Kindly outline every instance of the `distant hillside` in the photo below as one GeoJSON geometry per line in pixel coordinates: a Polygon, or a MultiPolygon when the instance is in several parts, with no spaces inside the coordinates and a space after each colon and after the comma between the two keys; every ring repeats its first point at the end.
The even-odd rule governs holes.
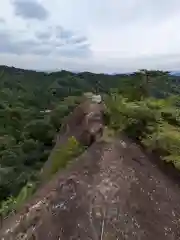
{"type": "Polygon", "coordinates": [[[179,78],[170,76],[167,72],[141,70],[135,74],[110,76],[85,73],[75,74],[65,71],[48,74],[22,71],[14,69],[12,74],[3,73],[1,81],[2,87],[1,96],[0,153],[0,239],[26,239],[55,240],[58,236],[61,240],[76,239],[154,239],[162,240],[179,239],[180,233],[179,223],[180,209],[180,191],[179,187],[180,171],[180,96],[171,93],[179,92],[179,78]],[[83,95],[85,90],[101,92],[102,100],[98,101],[91,93],[83,95]],[[42,111],[42,107],[49,107],[48,111],[42,111]]]}
{"type": "MultiPolygon", "coordinates": [[[[12,93],[13,97],[17,96],[17,92],[18,90],[20,99],[22,91],[27,92],[31,95],[31,101],[38,102],[39,107],[48,107],[57,101],[67,96],[72,95],[81,95],[82,92],[91,91],[108,93],[110,89],[115,88],[122,90],[130,82],[135,85],[138,80],[139,76],[134,73],[130,74],[118,74],[114,75],[100,74],[95,74],[88,72],[77,73],[73,73],[68,71],[52,72],[53,73],[38,72],[30,70],[25,70],[12,67],[0,66],[0,75],[1,83],[0,81],[1,91],[5,87],[13,89],[12,93]]],[[[176,76],[169,75],[164,76],[157,76],[155,75],[151,77],[151,83],[149,87],[155,94],[162,93],[170,93],[179,92],[179,86],[180,77],[176,76]]]]}
{"type": "Polygon", "coordinates": [[[88,72],[78,73],[74,73],[66,71],[54,72],[51,73],[39,72],[29,70],[25,70],[12,67],[0,66],[0,73],[1,81],[7,81],[11,84],[17,80],[20,84],[22,81],[22,84],[37,90],[38,87],[48,91],[48,94],[52,94],[54,96],[61,97],[66,96],[72,93],[77,95],[84,91],[96,90],[105,91],[109,90],[109,87],[116,87],[119,83],[119,76],[122,75],[113,76],[101,74],[93,74],[88,72]],[[56,88],[56,93],[52,91],[56,88]]]}
{"type": "MultiPolygon", "coordinates": [[[[80,103],[82,95],[86,92],[102,93],[103,98],[111,93],[117,94],[123,96],[125,102],[132,101],[139,101],[134,105],[127,105],[133,115],[135,111],[136,105],[143,109],[145,103],[144,99],[154,96],[158,98],[164,98],[174,94],[180,95],[180,77],[173,76],[165,72],[155,71],[143,71],[131,74],[119,74],[115,75],[95,74],[89,72],[75,73],[64,71],[48,73],[20,69],[12,67],[0,66],[0,163],[0,205],[3,205],[0,209],[0,214],[6,215],[12,210],[10,206],[14,203],[14,197],[17,197],[26,187],[38,182],[39,172],[46,161],[55,143],[56,136],[63,123],[63,119],[80,103]],[[141,100],[141,105],[138,104],[141,100]]],[[[126,109],[122,106],[123,117],[127,115],[126,109]]],[[[113,114],[117,112],[116,107],[112,107],[113,114]]],[[[174,114],[171,120],[175,121],[174,114]]],[[[173,108],[173,114],[177,113],[173,108]]],[[[110,123],[114,124],[114,120],[110,123]]]]}
{"type": "Polygon", "coordinates": [[[170,73],[175,76],[180,76],[180,72],[178,71],[174,71],[170,73]]]}
{"type": "Polygon", "coordinates": [[[54,144],[54,140],[58,131],[61,126],[64,116],[68,115],[79,102],[81,97],[84,92],[108,92],[110,88],[118,88],[120,83],[120,76],[114,77],[101,74],[97,75],[86,72],[77,74],[65,71],[51,73],[39,72],[4,66],[0,66],[0,154],[0,202],[12,196],[17,196],[22,188],[29,182],[36,181],[39,171],[47,159],[54,144]]]}

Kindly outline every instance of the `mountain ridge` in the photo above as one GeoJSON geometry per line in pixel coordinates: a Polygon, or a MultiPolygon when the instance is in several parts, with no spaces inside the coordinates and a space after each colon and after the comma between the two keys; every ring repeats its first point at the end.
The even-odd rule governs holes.
{"type": "Polygon", "coordinates": [[[168,239],[179,235],[178,220],[179,209],[178,204],[180,195],[177,186],[179,180],[172,181],[169,173],[173,168],[172,174],[179,172],[180,154],[180,120],[179,77],[173,76],[166,72],[145,70],[127,75],[115,75],[95,74],[87,72],[76,74],[65,71],[47,74],[42,72],[28,71],[15,68],[11,69],[2,67],[0,71],[0,137],[0,214],[2,222],[1,234],[10,239],[22,236],[26,238],[38,236],[39,239],[56,239],[57,234],[64,240],[69,240],[73,236],[77,239],[79,235],[83,240],[90,236],[95,239],[102,237],[113,237],[117,235],[122,238],[127,235],[131,239],[136,239],[137,235],[141,239],[151,239],[156,237],[168,239]],[[93,94],[100,95],[103,101],[99,104],[91,102],[97,98],[90,99],[93,94]],[[160,162],[167,167],[167,172],[156,163],[160,162]],[[139,145],[153,154],[148,156],[139,145]],[[108,215],[105,222],[104,211],[112,214],[108,215]],[[152,224],[154,218],[158,220],[158,224],[152,224]],[[113,202],[115,194],[118,202],[113,202]],[[166,226],[172,228],[167,233],[166,226]],[[110,208],[104,208],[107,202],[110,208]],[[135,215],[138,222],[133,221],[135,215]],[[154,158],[154,153],[160,157],[154,158]],[[62,197],[67,204],[62,203],[62,197]],[[87,231],[87,225],[92,227],[87,231]],[[65,232],[59,232],[61,227],[65,232]],[[94,195],[98,196],[97,203],[94,195]],[[144,221],[146,215],[147,225],[144,221]],[[108,219],[112,219],[112,225],[108,219]],[[176,209],[178,215],[174,214],[176,209]],[[116,191],[111,194],[111,190],[116,191]],[[63,205],[66,209],[61,209],[63,205]],[[103,209],[98,207],[103,205],[103,209]],[[144,235],[145,231],[149,235],[144,235]],[[148,179],[152,176],[152,180],[148,179]]]}
{"type": "MultiPolygon", "coordinates": [[[[126,137],[122,136],[116,136],[107,141],[103,138],[96,140],[63,171],[58,171],[52,180],[40,189],[28,204],[26,204],[18,214],[5,222],[3,229],[0,232],[0,237],[5,240],[16,239],[20,237],[29,240],[33,238],[45,240],[55,240],[57,236],[63,240],[77,239],[77,238],[85,240],[91,238],[93,239],[118,237],[122,238],[126,236],[131,239],[148,239],[157,238],[161,240],[169,239],[173,236],[177,240],[180,233],[178,225],[178,215],[180,211],[179,203],[180,199],[179,188],[159,169],[157,165],[151,162],[138,145],[133,142],[126,137]]],[[[74,129],[70,129],[72,136],[74,129]]]]}

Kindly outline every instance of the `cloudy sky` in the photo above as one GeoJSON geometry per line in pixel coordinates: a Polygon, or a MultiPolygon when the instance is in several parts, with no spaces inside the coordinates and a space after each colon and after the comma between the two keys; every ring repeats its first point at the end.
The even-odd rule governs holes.
{"type": "Polygon", "coordinates": [[[143,68],[153,69],[180,70],[180,33],[179,29],[180,21],[180,0],[128,0],[124,1],[120,0],[1,0],[0,23],[0,64],[4,64],[24,68],[42,70],[48,70],[65,69],[74,71],[113,72],[124,72],[131,71],[143,68]]]}

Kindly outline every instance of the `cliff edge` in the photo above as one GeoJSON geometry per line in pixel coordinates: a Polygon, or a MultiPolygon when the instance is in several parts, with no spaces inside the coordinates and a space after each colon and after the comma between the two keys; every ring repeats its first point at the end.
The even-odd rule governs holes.
{"type": "MultiPolygon", "coordinates": [[[[6,240],[14,240],[23,239],[30,240],[34,239],[43,240],[66,240],[79,239],[83,240],[138,239],[153,240],[151,239],[165,240],[163,239],[173,240],[180,239],[180,191],[179,186],[172,181],[168,176],[159,169],[155,162],[150,161],[139,146],[127,138],[123,136],[118,137],[106,142],[102,136],[103,128],[103,107],[101,103],[92,103],[88,101],[83,103],[75,109],[71,116],[67,117],[64,127],[57,138],[57,142],[55,147],[65,142],[69,136],[73,136],[82,143],[88,146],[84,153],[77,158],[64,170],[58,172],[50,182],[46,184],[38,191],[30,202],[15,216],[7,220],[3,228],[0,232],[0,238],[6,240]]],[[[50,158],[46,166],[47,170],[50,163],[50,158]]]]}

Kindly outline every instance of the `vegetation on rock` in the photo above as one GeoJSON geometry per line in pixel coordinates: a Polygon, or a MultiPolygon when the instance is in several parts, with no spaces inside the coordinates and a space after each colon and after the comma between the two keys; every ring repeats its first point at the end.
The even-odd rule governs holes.
{"type": "MultiPolygon", "coordinates": [[[[168,162],[172,162],[176,168],[180,169],[180,117],[179,100],[179,96],[174,95],[170,92],[166,92],[166,97],[157,97],[150,93],[148,83],[141,81],[141,91],[139,91],[139,87],[133,88],[132,89],[133,94],[130,93],[130,88],[128,93],[124,94],[120,92],[114,92],[110,95],[106,97],[106,120],[109,127],[119,132],[123,132],[133,139],[140,141],[144,146],[150,150],[158,153],[162,159],[168,162]]],[[[166,83],[168,76],[169,75],[161,73],[164,77],[161,81],[162,84],[161,91],[166,83]]],[[[156,72],[152,73],[156,76],[156,72]]],[[[157,76],[160,74],[157,72],[157,76]]],[[[156,93],[158,90],[156,88],[156,93]]]]}
{"type": "MultiPolygon", "coordinates": [[[[29,190],[29,183],[37,184],[40,171],[47,159],[55,143],[54,139],[60,128],[64,118],[79,104],[82,94],[88,92],[101,93],[107,106],[105,118],[107,125],[114,130],[123,131],[131,137],[137,139],[150,149],[158,151],[164,160],[172,162],[176,168],[180,168],[180,102],[178,96],[180,92],[180,77],[172,76],[166,72],[156,71],[148,71],[144,70],[131,74],[121,74],[115,75],[95,74],[87,72],[81,73],[73,73],[65,71],[50,73],[38,72],[0,66],[0,206],[1,204],[0,214],[5,216],[15,208],[23,203],[34,190],[26,191],[27,186],[29,190]]],[[[71,142],[67,144],[67,148],[61,149],[61,153],[57,151],[54,157],[54,161],[51,174],[55,173],[81,151],[81,146],[71,138],[71,142]]]]}
{"type": "Polygon", "coordinates": [[[61,145],[53,151],[51,158],[51,167],[52,168],[48,169],[49,175],[48,173],[47,178],[49,178],[57,172],[58,172],[58,170],[66,167],[67,165],[71,160],[79,155],[83,152],[84,148],[73,136],[68,139],[67,143],[61,145]]]}

